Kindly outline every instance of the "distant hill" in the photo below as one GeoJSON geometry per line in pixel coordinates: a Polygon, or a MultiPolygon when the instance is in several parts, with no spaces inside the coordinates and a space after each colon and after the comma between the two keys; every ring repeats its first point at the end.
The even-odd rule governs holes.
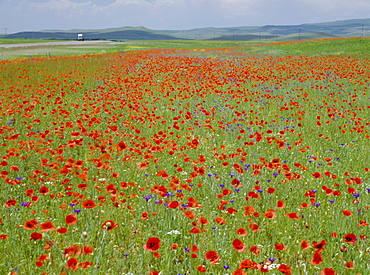
{"type": "Polygon", "coordinates": [[[293,25],[277,25],[255,26],[228,27],[226,28],[199,28],[187,30],[182,30],[178,31],[174,30],[161,30],[160,32],[178,37],[190,39],[197,39],[214,40],[218,38],[222,41],[227,36],[230,38],[238,39],[239,38],[244,40],[246,35],[254,35],[258,36],[258,40],[280,40],[276,37],[281,37],[294,34],[305,33],[320,33],[319,38],[344,37],[351,37],[370,36],[370,18],[367,19],[361,19],[345,20],[321,23],[293,25]]]}
{"type": "MultiPolygon", "coordinates": [[[[29,32],[21,32],[7,35],[7,38],[50,39],[63,39],[72,40],[77,39],[77,34],[82,32],[87,40],[152,40],[177,40],[181,39],[200,40],[209,40],[252,41],[250,40],[260,41],[264,40],[269,41],[277,41],[307,39],[341,37],[370,37],[370,18],[366,19],[361,19],[345,20],[321,23],[293,25],[277,25],[255,26],[226,27],[224,28],[198,28],[187,30],[153,30],[143,27],[129,27],[88,30],[77,29],[64,31],[60,30],[49,30],[29,32]]],[[[0,34],[0,38],[5,36],[0,34]]]]}
{"type": "Polygon", "coordinates": [[[247,34],[241,35],[234,34],[230,35],[223,35],[208,39],[208,40],[223,41],[250,41],[269,40],[273,40],[271,39],[278,37],[276,36],[269,35],[267,36],[263,36],[247,34]]]}
{"type": "Polygon", "coordinates": [[[77,34],[83,33],[86,40],[175,40],[182,39],[184,38],[175,37],[171,35],[157,31],[152,30],[142,27],[124,27],[122,28],[116,28],[97,30],[72,30],[66,31],[54,30],[50,30],[30,32],[20,32],[12,34],[7,35],[7,38],[28,39],[42,39],[73,40],[77,39],[77,34]]]}
{"type": "Polygon", "coordinates": [[[313,32],[309,33],[295,33],[287,35],[280,36],[275,40],[280,41],[285,41],[300,40],[313,39],[332,38],[339,37],[337,36],[336,36],[321,32],[313,32]]]}

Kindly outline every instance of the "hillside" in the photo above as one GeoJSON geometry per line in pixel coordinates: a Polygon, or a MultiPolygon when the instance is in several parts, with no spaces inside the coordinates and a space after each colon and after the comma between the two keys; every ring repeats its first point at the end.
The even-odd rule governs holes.
{"type": "MultiPolygon", "coordinates": [[[[311,24],[289,25],[244,26],[236,27],[214,28],[199,28],[187,30],[153,30],[143,27],[129,27],[88,30],[77,29],[64,31],[60,30],[26,31],[12,34],[8,34],[6,38],[31,39],[63,39],[72,40],[76,39],[78,33],[83,33],[86,40],[176,40],[180,39],[203,40],[211,40],[248,41],[252,40],[263,41],[275,41],[303,39],[343,37],[370,37],[370,18],[367,19],[358,19],[337,21],[311,24]]],[[[4,35],[0,35],[0,38],[4,38],[4,35]]]]}

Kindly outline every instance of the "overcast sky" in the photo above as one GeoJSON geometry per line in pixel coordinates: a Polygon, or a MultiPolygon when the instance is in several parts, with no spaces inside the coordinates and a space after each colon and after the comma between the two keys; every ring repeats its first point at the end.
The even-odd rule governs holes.
{"type": "Polygon", "coordinates": [[[370,18],[370,0],[364,0],[89,0],[0,0],[0,33],[13,33],[21,31],[36,31],[50,29],[68,30],[73,29],[98,29],[128,26],[143,26],[151,29],[164,30],[171,30],[188,29],[204,27],[256,26],[269,25],[291,25],[307,23],[318,23],[338,20],[370,18]]]}

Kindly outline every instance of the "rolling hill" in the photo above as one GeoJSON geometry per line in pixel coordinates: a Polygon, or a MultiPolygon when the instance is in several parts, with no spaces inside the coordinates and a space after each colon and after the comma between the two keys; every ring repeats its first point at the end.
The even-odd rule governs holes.
{"type": "MultiPolygon", "coordinates": [[[[39,39],[76,40],[78,33],[84,33],[85,39],[92,40],[117,40],[121,41],[126,40],[180,40],[184,39],[195,40],[213,40],[246,41],[254,40],[260,41],[264,40],[269,41],[275,41],[322,38],[343,37],[366,37],[370,36],[370,18],[366,19],[361,19],[345,20],[321,23],[293,25],[277,25],[255,26],[226,27],[224,28],[199,28],[187,30],[153,30],[143,27],[129,27],[88,30],[77,29],[64,31],[60,30],[26,31],[7,35],[7,38],[30,39],[39,39]]],[[[0,38],[5,36],[0,34],[0,38]]]]}

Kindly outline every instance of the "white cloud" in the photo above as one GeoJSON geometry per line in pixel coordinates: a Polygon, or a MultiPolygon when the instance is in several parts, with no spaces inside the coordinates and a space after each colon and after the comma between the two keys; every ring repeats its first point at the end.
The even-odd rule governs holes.
{"type": "Polygon", "coordinates": [[[40,2],[22,3],[28,5],[28,7],[34,10],[45,11],[64,11],[69,10],[67,11],[72,11],[76,9],[85,8],[93,6],[91,2],[90,1],[86,2],[79,3],[68,0],[49,0],[51,1],[44,2],[40,2]]]}
{"type": "Polygon", "coordinates": [[[219,0],[218,2],[219,8],[225,12],[223,13],[225,17],[240,16],[254,16],[259,14],[258,10],[257,8],[261,5],[261,1],[247,0],[219,0]]]}
{"type": "Polygon", "coordinates": [[[0,0],[0,28],[9,28],[12,32],[24,30],[88,28],[103,28],[127,26],[143,26],[154,29],[185,29],[201,27],[243,26],[275,24],[275,25],[286,24],[317,23],[345,19],[370,17],[370,6],[367,0],[0,0]]]}

